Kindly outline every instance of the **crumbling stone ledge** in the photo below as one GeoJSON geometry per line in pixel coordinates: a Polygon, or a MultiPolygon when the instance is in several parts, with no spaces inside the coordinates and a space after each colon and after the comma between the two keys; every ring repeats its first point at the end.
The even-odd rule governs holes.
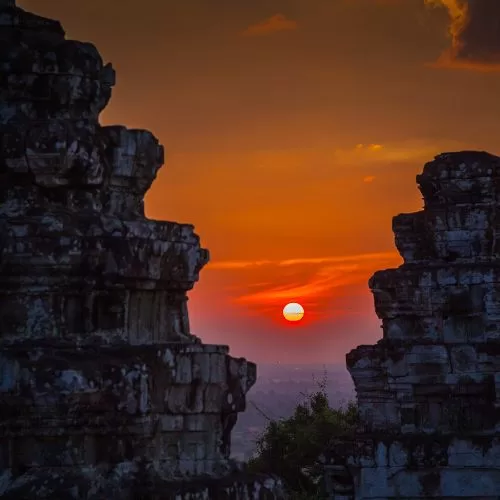
{"type": "Polygon", "coordinates": [[[29,349],[24,346],[4,346],[0,356],[0,403],[3,409],[0,424],[0,448],[3,467],[13,469],[32,467],[83,466],[97,466],[102,463],[115,464],[138,457],[153,464],[161,464],[165,474],[177,477],[209,473],[217,475],[229,455],[230,433],[237,413],[245,409],[245,394],[256,381],[256,364],[230,357],[226,346],[195,344],[170,343],[166,344],[131,346],[40,347],[33,343],[29,349]]]}
{"type": "Polygon", "coordinates": [[[84,498],[88,500],[286,500],[288,496],[280,479],[272,476],[250,474],[243,471],[235,471],[222,477],[216,477],[200,475],[191,479],[172,481],[159,479],[143,468],[136,462],[126,462],[109,469],[104,466],[83,468],[79,471],[56,468],[45,471],[42,477],[28,470],[12,484],[6,471],[0,477],[0,497],[5,500],[37,499],[78,500],[84,498]],[[8,484],[8,493],[3,492],[8,484]],[[47,478],[52,479],[48,483],[47,478]]]}

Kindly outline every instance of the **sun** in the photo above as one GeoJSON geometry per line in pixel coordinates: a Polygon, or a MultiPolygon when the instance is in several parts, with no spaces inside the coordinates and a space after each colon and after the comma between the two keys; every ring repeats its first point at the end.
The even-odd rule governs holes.
{"type": "Polygon", "coordinates": [[[283,315],[286,320],[291,322],[295,322],[299,321],[303,318],[304,314],[304,308],[298,303],[288,303],[283,309],[283,315]]]}

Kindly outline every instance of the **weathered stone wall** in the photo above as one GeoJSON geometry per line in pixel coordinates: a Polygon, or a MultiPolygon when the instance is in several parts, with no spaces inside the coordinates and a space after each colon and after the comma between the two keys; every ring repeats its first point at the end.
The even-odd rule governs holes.
{"type": "Polygon", "coordinates": [[[363,426],[349,455],[348,463],[354,482],[356,499],[423,498],[465,498],[500,499],[500,247],[497,242],[500,225],[500,158],[481,152],[461,152],[438,155],[416,179],[424,198],[424,211],[396,216],[393,223],[397,247],[405,262],[399,268],[379,271],[370,280],[377,315],[382,320],[383,338],[375,346],[359,346],[347,355],[347,365],[355,384],[363,426]]]}
{"type": "Polygon", "coordinates": [[[230,357],[227,347],[203,345],[190,331],[186,296],[209,259],[191,225],[149,220],[144,217],[144,196],[164,161],[163,148],[149,131],[101,126],[97,118],[109,100],[116,77],[110,64],[104,64],[94,45],[66,39],[60,23],[20,10],[13,0],[0,1],[0,496],[4,498],[96,499],[278,498],[282,495],[280,482],[271,478],[254,478],[244,474],[229,460],[231,431],[239,412],[245,409],[245,395],[256,379],[255,364],[230,357]]]}
{"type": "Polygon", "coordinates": [[[3,419],[8,418],[8,431],[0,443],[0,465],[6,468],[77,466],[103,463],[115,465],[138,457],[161,467],[166,477],[219,473],[223,457],[229,453],[231,418],[244,409],[244,393],[255,383],[255,365],[227,356],[227,347],[180,343],[142,346],[88,346],[77,349],[59,344],[43,347],[38,343],[34,348],[20,344],[3,348],[0,360],[3,419]]]}

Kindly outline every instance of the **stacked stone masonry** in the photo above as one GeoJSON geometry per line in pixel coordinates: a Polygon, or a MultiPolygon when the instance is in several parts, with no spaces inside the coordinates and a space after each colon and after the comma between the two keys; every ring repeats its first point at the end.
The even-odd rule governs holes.
{"type": "Polygon", "coordinates": [[[354,494],[337,498],[374,499],[472,498],[493,500],[500,497],[500,158],[484,152],[464,152],[439,154],[416,179],[424,199],[424,211],[396,216],[393,221],[396,245],[404,261],[400,268],[378,271],[370,280],[377,315],[382,321],[383,337],[376,345],[359,347],[347,354],[347,366],[354,380],[363,425],[348,456],[347,468],[354,482],[354,494]]]}
{"type": "Polygon", "coordinates": [[[0,494],[2,498],[98,499],[279,498],[282,483],[271,478],[249,478],[229,460],[231,431],[239,412],[245,409],[245,395],[256,379],[255,364],[228,356],[228,347],[204,345],[190,331],[186,299],[208,257],[191,225],[151,220],[144,216],[144,197],[164,160],[163,148],[149,131],[99,125],[99,114],[108,103],[115,80],[114,69],[103,62],[94,45],[66,39],[60,23],[22,10],[11,0],[0,0],[0,494]]]}

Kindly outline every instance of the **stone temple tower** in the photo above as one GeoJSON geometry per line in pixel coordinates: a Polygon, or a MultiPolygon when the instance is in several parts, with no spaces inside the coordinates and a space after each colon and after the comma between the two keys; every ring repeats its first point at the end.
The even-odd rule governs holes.
{"type": "MultiPolygon", "coordinates": [[[[99,125],[99,114],[108,103],[116,75],[92,44],[67,40],[60,23],[22,10],[11,0],[0,0],[0,469],[0,497],[5,498],[122,498],[171,498],[169,491],[181,494],[179,479],[207,477],[220,479],[230,474],[230,431],[245,403],[245,395],[256,379],[256,366],[243,359],[230,358],[227,346],[205,345],[190,332],[186,293],[192,288],[209,257],[190,225],[145,219],[143,198],[164,161],[163,148],[149,131],[99,125]],[[158,483],[163,494],[150,497],[152,487],[158,483]]],[[[217,498],[199,486],[204,498],[217,498]]]]}
{"type": "Polygon", "coordinates": [[[345,461],[353,483],[353,494],[335,498],[372,499],[499,499],[500,495],[500,249],[498,242],[500,223],[500,158],[485,152],[463,151],[442,154],[426,164],[417,181],[424,200],[424,209],[418,212],[398,215],[393,220],[396,245],[405,262],[398,268],[379,271],[370,279],[377,315],[382,320],[383,338],[375,345],[357,347],[347,355],[347,365],[355,384],[363,429],[356,437],[353,450],[345,461]]]}

